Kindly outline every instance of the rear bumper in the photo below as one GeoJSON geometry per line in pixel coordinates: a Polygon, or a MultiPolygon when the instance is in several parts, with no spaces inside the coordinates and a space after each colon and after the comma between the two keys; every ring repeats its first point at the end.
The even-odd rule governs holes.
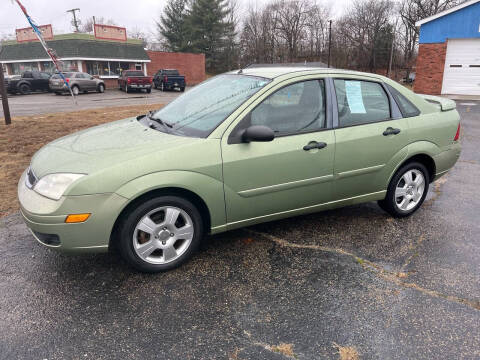
{"type": "Polygon", "coordinates": [[[153,84],[127,84],[128,88],[135,89],[151,89],[152,85],[153,84]]]}
{"type": "Polygon", "coordinates": [[[108,250],[110,237],[115,221],[128,200],[121,196],[114,193],[77,196],[65,196],[56,201],[43,197],[25,186],[25,172],[18,183],[18,196],[21,207],[21,212],[23,219],[37,241],[47,247],[63,252],[83,253],[88,252],[104,252],[108,250]],[[66,215],[79,213],[91,213],[90,217],[83,223],[65,223],[66,215]]]}
{"type": "Polygon", "coordinates": [[[67,92],[68,90],[68,89],[65,84],[57,85],[49,84],[49,87],[51,91],[58,92],[67,92]]]}

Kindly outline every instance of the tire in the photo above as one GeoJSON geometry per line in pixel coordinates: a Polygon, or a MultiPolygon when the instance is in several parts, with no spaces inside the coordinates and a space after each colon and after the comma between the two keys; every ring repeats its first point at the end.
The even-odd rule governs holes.
{"type": "Polygon", "coordinates": [[[71,89],[74,96],[78,96],[80,92],[80,90],[78,86],[74,85],[71,89]]]}
{"type": "Polygon", "coordinates": [[[175,196],[160,196],[138,204],[122,219],[117,238],[119,252],[129,265],[141,272],[155,273],[169,270],[178,267],[189,259],[199,247],[204,232],[202,218],[197,208],[189,201],[183,198],[175,196]],[[141,255],[141,250],[146,250],[145,255],[141,255]],[[171,219],[165,219],[166,215],[171,219]],[[184,238],[180,237],[183,233],[184,238]]]}
{"type": "Polygon", "coordinates": [[[404,165],[397,171],[390,181],[385,199],[378,202],[379,206],[393,217],[399,218],[406,217],[411,215],[420,208],[424,201],[428,192],[430,180],[428,171],[424,165],[418,162],[412,162],[404,165]]]}
{"type": "Polygon", "coordinates": [[[153,84],[155,89],[158,89],[157,82],[156,84],[155,80],[153,84]]]}
{"type": "Polygon", "coordinates": [[[185,87],[181,87],[180,90],[182,92],[186,91],[185,90],[185,87]]]}
{"type": "Polygon", "coordinates": [[[163,82],[161,82],[160,85],[160,91],[164,92],[165,91],[165,87],[163,82]]]}
{"type": "Polygon", "coordinates": [[[125,91],[128,95],[129,91],[130,91],[128,86],[126,84],[125,87],[125,91]]]}
{"type": "Polygon", "coordinates": [[[19,88],[20,93],[23,95],[27,95],[31,93],[31,90],[29,85],[27,84],[21,84],[19,88]]]}
{"type": "Polygon", "coordinates": [[[105,86],[103,84],[99,84],[97,90],[98,93],[104,93],[105,89],[105,86]]]}
{"type": "Polygon", "coordinates": [[[56,90],[55,95],[62,95],[62,93],[57,91],[56,90]]]}
{"type": "Polygon", "coordinates": [[[151,89],[147,89],[146,91],[147,93],[151,93],[151,89]]]}

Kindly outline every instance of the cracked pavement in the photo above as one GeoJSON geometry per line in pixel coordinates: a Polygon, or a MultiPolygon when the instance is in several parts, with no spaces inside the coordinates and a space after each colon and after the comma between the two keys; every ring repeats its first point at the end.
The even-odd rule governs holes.
{"type": "Polygon", "coordinates": [[[132,272],[116,254],[73,256],[58,254],[42,247],[34,241],[17,213],[0,219],[0,359],[320,359],[340,359],[340,347],[349,347],[362,359],[480,359],[480,353],[480,196],[478,192],[480,173],[480,102],[473,106],[463,106],[461,100],[457,105],[462,115],[463,149],[460,161],[448,175],[431,187],[426,203],[415,215],[406,219],[391,219],[374,202],[260,225],[208,238],[197,255],[183,267],[164,274],[148,275],[132,272]]]}

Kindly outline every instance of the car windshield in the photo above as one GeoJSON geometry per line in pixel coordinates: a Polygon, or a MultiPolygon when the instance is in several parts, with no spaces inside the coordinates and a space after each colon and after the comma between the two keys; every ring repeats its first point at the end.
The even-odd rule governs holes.
{"type": "Polygon", "coordinates": [[[182,136],[199,137],[206,137],[221,123],[243,103],[272,80],[260,77],[241,75],[226,74],[217,76],[195,87],[166,106],[152,115],[152,119],[159,119],[168,124],[172,125],[171,132],[182,136]]]}

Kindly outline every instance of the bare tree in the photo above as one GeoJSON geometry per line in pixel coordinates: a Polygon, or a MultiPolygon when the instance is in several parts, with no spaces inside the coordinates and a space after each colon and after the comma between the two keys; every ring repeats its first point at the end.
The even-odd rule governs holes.
{"type": "MultiPolygon", "coordinates": [[[[79,28],[79,32],[84,33],[94,32],[93,25],[93,17],[89,18],[83,22],[82,23],[79,28]]],[[[95,23],[99,24],[108,25],[117,25],[114,20],[110,19],[107,19],[103,17],[98,17],[95,19],[95,23]]]]}

